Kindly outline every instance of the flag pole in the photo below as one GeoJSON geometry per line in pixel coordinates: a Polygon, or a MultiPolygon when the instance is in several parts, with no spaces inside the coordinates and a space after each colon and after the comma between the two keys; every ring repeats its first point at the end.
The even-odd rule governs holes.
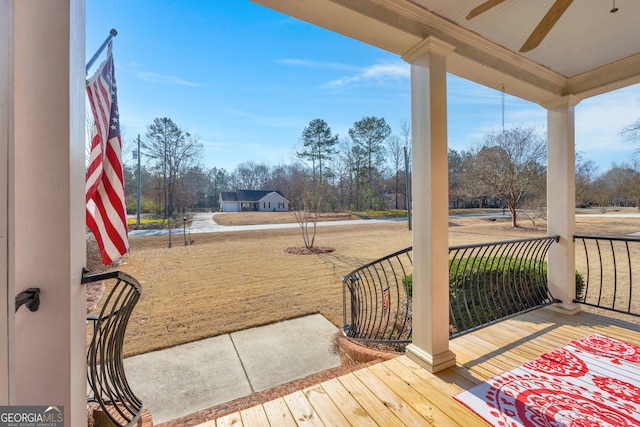
{"type": "Polygon", "coordinates": [[[86,65],[86,70],[85,72],[87,73],[98,57],[107,45],[111,40],[111,39],[117,35],[117,30],[112,28],[110,31],[109,35],[107,38],[92,57],[86,65]]]}

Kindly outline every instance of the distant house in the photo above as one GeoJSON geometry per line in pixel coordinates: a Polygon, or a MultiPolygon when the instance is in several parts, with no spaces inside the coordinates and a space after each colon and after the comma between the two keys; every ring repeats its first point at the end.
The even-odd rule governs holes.
{"type": "Polygon", "coordinates": [[[221,212],[261,211],[283,212],[289,210],[289,201],[284,197],[280,191],[266,190],[238,190],[230,192],[220,192],[219,204],[221,212]]]}

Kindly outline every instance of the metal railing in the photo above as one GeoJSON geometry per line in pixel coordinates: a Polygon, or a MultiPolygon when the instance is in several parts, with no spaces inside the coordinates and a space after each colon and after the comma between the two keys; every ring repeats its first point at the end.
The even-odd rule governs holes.
{"type": "Polygon", "coordinates": [[[343,283],[343,332],[346,337],[359,341],[405,344],[411,342],[411,291],[407,289],[412,272],[411,246],[410,247],[374,261],[361,267],[342,277],[343,283]]]}
{"type": "Polygon", "coordinates": [[[547,287],[547,268],[546,257],[551,244],[558,241],[558,235],[549,237],[522,239],[474,245],[453,246],[449,248],[450,292],[450,336],[455,337],[508,318],[555,302],[547,287]]]}
{"type": "MultiPolygon", "coordinates": [[[[550,245],[558,240],[558,235],[540,238],[523,239],[472,245],[449,247],[450,301],[450,336],[455,337],[515,315],[555,302],[547,287],[546,258],[550,245]]],[[[386,344],[399,347],[412,341],[412,248],[410,247],[374,261],[343,276],[343,333],[347,338],[357,341],[386,344]]]]}
{"type": "Polygon", "coordinates": [[[88,400],[99,404],[104,413],[118,426],[129,426],[137,422],[141,415],[143,408],[142,402],[132,391],[126,379],[123,362],[123,351],[124,337],[130,316],[141,295],[141,286],[136,279],[120,271],[84,276],[82,282],[87,283],[110,280],[116,280],[97,316],[88,316],[87,320],[93,327],[92,338],[87,351],[87,377],[92,393],[88,400]]]}
{"type": "Polygon", "coordinates": [[[640,239],[633,238],[574,235],[576,258],[576,270],[582,275],[583,287],[581,294],[578,294],[574,302],[640,317],[640,290],[637,285],[634,290],[633,277],[640,277],[640,239]]]}

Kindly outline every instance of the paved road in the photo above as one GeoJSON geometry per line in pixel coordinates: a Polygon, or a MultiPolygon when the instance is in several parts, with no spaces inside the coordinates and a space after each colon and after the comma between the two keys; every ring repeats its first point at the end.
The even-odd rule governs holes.
{"type": "MultiPolygon", "coordinates": [[[[187,228],[187,232],[194,233],[228,232],[231,231],[246,231],[272,229],[295,228],[299,227],[299,223],[275,224],[247,225],[239,226],[223,226],[214,222],[214,213],[197,213],[193,218],[191,228],[187,228]]],[[[392,221],[406,221],[406,218],[393,218],[391,219],[370,219],[318,222],[318,227],[329,226],[357,225],[364,224],[380,223],[392,221]]],[[[628,213],[610,212],[612,213],[598,214],[591,213],[585,214],[576,213],[576,217],[601,217],[636,218],[640,219],[640,213],[634,212],[628,213]]],[[[170,231],[164,228],[159,230],[130,230],[129,236],[144,236],[167,235],[170,231]]],[[[473,214],[451,215],[450,218],[477,217],[494,217],[499,218],[510,217],[510,213],[480,213],[478,214],[473,214]]],[[[182,235],[184,231],[183,226],[172,228],[171,234],[182,235]]]]}
{"type": "MultiPolygon", "coordinates": [[[[226,232],[233,231],[246,231],[272,229],[295,228],[299,227],[299,223],[275,224],[245,225],[241,226],[223,226],[216,223],[213,218],[215,214],[209,213],[199,213],[195,214],[190,228],[187,228],[187,232],[196,233],[226,232]]],[[[395,218],[391,219],[373,219],[355,220],[333,221],[318,222],[317,227],[368,224],[395,221],[406,221],[406,218],[395,218]]],[[[129,236],[145,236],[166,235],[170,232],[167,228],[157,230],[133,230],[129,231],[129,236]]],[[[181,226],[171,229],[171,234],[182,235],[185,229],[181,226]]]]}

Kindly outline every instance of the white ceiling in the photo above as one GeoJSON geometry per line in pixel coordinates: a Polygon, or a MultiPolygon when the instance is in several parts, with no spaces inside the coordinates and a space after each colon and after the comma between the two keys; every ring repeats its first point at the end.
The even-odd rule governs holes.
{"type": "MultiPolygon", "coordinates": [[[[619,10],[615,13],[609,13],[613,6],[613,0],[574,0],[538,47],[522,55],[567,77],[575,76],[615,61],[637,54],[640,47],[640,0],[618,0],[614,3],[619,10]]],[[[517,54],[525,41],[555,2],[555,0],[508,0],[469,20],[465,19],[468,12],[486,0],[411,0],[416,4],[517,54]]]]}
{"type": "Polygon", "coordinates": [[[563,96],[572,95],[582,99],[640,82],[640,0],[615,0],[618,11],[612,14],[613,0],[574,0],[537,48],[525,53],[519,53],[520,48],[556,0],[507,0],[470,20],[465,18],[470,11],[486,0],[251,0],[289,15],[403,56],[427,37],[434,37],[451,45],[455,49],[447,58],[447,71],[484,85],[498,89],[540,104],[550,103],[563,96]]]}

